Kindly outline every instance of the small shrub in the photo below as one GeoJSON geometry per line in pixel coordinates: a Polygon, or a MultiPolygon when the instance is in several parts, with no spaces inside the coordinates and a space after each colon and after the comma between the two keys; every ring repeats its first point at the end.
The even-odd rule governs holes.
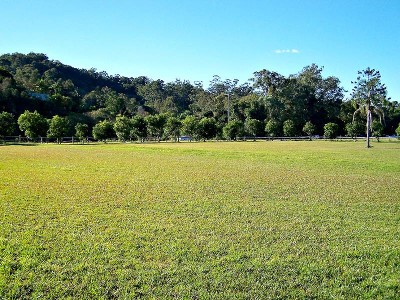
{"type": "Polygon", "coordinates": [[[271,137],[274,137],[279,136],[280,132],[280,126],[278,122],[273,120],[269,120],[266,124],[265,129],[266,134],[271,137]]]}
{"type": "Polygon", "coordinates": [[[384,130],[384,126],[380,123],[382,122],[377,121],[373,121],[372,124],[371,128],[372,130],[372,135],[378,139],[379,142],[379,137],[383,136],[384,130]]]}
{"type": "Polygon", "coordinates": [[[296,130],[294,122],[291,120],[285,120],[283,124],[283,132],[284,136],[288,136],[288,137],[297,135],[296,134],[296,130]]]}
{"type": "Polygon", "coordinates": [[[324,137],[329,139],[333,139],[337,137],[338,135],[339,128],[338,124],[330,122],[330,123],[325,124],[324,129],[324,137]]]}
{"type": "Polygon", "coordinates": [[[115,136],[115,131],[114,133],[113,124],[109,121],[105,120],[96,124],[93,128],[93,133],[92,131],[93,137],[97,140],[106,142],[105,141],[109,138],[111,138],[115,136]]]}
{"type": "Polygon", "coordinates": [[[306,134],[311,137],[315,132],[316,130],[315,125],[310,121],[308,121],[308,123],[307,121],[303,127],[302,131],[306,134]]]}

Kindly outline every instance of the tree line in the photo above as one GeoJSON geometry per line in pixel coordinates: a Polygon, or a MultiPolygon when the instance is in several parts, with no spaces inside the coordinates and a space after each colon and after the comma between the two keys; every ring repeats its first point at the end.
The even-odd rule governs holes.
{"type": "Polygon", "coordinates": [[[349,98],[345,99],[345,92],[338,78],[332,76],[324,78],[322,74],[323,68],[314,64],[305,67],[298,73],[286,77],[276,72],[263,69],[254,73],[252,79],[244,84],[235,79],[222,79],[215,74],[206,89],[201,82],[178,80],[166,83],[159,79],[155,80],[142,76],[134,78],[108,74],[94,69],[78,69],[50,59],[44,54],[33,53],[25,54],[15,53],[0,55],[0,136],[22,134],[33,139],[46,136],[58,139],[62,136],[93,137],[99,140],[117,138],[121,140],[170,139],[178,139],[182,134],[198,140],[217,138],[235,139],[242,136],[280,136],[323,135],[330,137],[338,135],[356,136],[394,134],[399,127],[400,117],[400,106],[398,102],[388,99],[385,85],[381,81],[379,71],[368,68],[360,72],[353,83],[354,88],[349,98]]]}

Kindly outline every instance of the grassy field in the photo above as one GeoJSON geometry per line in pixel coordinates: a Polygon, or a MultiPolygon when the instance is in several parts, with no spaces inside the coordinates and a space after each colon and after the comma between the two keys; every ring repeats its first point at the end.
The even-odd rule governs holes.
{"type": "Polygon", "coordinates": [[[166,299],[355,299],[400,299],[400,142],[373,143],[373,149],[365,149],[363,142],[251,142],[128,144],[0,146],[0,299],[44,298],[97,299],[123,298],[166,299]]]}

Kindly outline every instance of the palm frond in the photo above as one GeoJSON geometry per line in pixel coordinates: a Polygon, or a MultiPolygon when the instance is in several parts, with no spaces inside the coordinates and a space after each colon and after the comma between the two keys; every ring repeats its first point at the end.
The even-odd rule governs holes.
{"type": "Polygon", "coordinates": [[[360,112],[361,111],[361,107],[357,109],[356,109],[354,113],[353,114],[353,118],[352,123],[356,122],[355,121],[355,118],[356,114],[360,112]]]}

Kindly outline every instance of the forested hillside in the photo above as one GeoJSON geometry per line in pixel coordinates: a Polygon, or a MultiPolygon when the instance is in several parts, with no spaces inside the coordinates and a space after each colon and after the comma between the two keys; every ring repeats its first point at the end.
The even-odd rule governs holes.
{"type": "MultiPolygon", "coordinates": [[[[48,124],[29,137],[45,136],[74,135],[78,134],[77,127],[84,125],[83,135],[96,135],[92,129],[97,123],[100,131],[99,139],[115,136],[121,139],[143,139],[149,136],[161,139],[174,137],[184,134],[202,139],[218,137],[233,139],[239,136],[287,136],[323,134],[325,125],[331,123],[336,124],[336,134],[359,135],[365,134],[366,113],[361,110],[352,121],[354,112],[362,106],[356,99],[344,99],[344,91],[337,77],[322,77],[322,68],[316,65],[306,66],[296,74],[286,77],[272,71],[264,70],[254,72],[254,77],[250,82],[241,83],[235,79],[222,79],[216,74],[206,86],[201,82],[182,81],[166,82],[160,79],[151,79],[144,76],[133,78],[99,72],[95,69],[78,69],[50,59],[44,54],[33,53],[25,54],[16,53],[0,55],[0,135],[23,134],[30,136],[18,120],[30,113],[37,111],[37,115],[48,120],[48,124]],[[54,126],[58,124],[67,127],[55,134],[54,126]],[[100,130],[107,125],[110,130],[105,133],[100,130]]],[[[378,114],[374,117],[373,129],[380,135],[394,133],[400,121],[400,106],[398,102],[387,99],[385,89],[379,100],[378,110],[383,120],[377,126],[378,114]]]]}

